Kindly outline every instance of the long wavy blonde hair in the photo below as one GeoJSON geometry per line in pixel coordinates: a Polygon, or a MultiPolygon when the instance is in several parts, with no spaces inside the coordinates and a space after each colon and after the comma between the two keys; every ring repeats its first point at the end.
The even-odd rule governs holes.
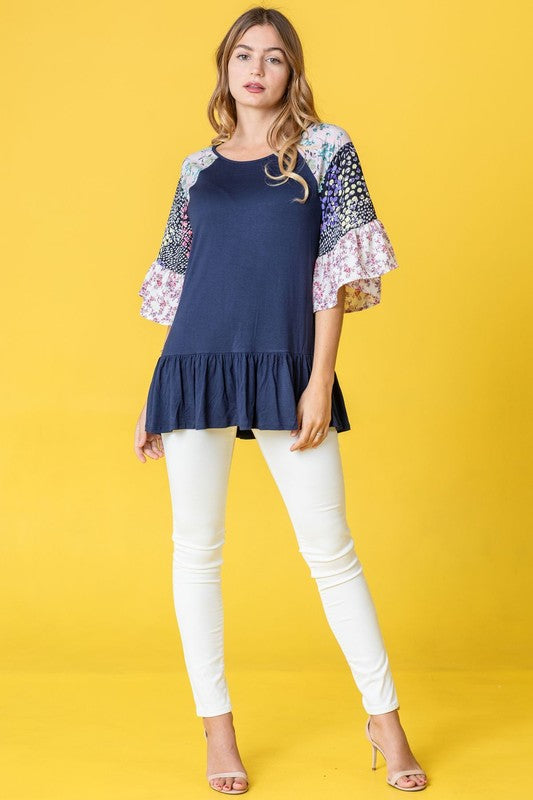
{"type": "Polygon", "coordinates": [[[266,175],[273,180],[283,183],[292,178],[304,186],[304,198],[295,198],[296,202],[306,202],[310,189],[304,178],[294,171],[298,155],[297,144],[304,130],[312,124],[322,122],[315,109],[312,91],[305,75],[303,49],[295,29],[289,20],[279,10],[257,6],[243,13],[230,27],[216,51],[217,83],[208,105],[207,116],[217,133],[210,143],[214,145],[221,144],[229,139],[235,130],[237,122],[236,103],[229,90],[228,63],[235,46],[245,32],[252,26],[270,24],[277,30],[286,53],[290,71],[287,87],[283,96],[280,109],[267,134],[268,145],[277,154],[280,175],[266,175]]]}

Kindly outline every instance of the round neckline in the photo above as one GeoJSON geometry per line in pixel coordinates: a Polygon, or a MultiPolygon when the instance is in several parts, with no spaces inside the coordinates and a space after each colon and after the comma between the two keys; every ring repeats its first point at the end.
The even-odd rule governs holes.
{"type": "Polygon", "coordinates": [[[242,160],[231,159],[218,152],[215,145],[211,145],[211,149],[217,157],[222,159],[231,163],[240,164],[247,164],[260,162],[272,157],[277,153],[271,153],[265,156],[256,159],[242,160]]]}

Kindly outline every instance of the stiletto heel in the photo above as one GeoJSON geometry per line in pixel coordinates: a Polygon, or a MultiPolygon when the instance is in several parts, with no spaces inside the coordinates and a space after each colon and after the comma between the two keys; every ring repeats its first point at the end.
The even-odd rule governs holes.
{"type": "MultiPolygon", "coordinates": [[[[399,786],[396,782],[400,777],[410,775],[426,775],[424,770],[416,768],[411,768],[411,769],[396,771],[391,776],[386,778],[387,782],[393,787],[403,791],[419,791],[425,789],[428,784],[416,785],[412,787],[407,787],[399,786]]],[[[371,717],[369,716],[366,723],[365,732],[367,738],[371,744],[372,748],[372,770],[376,769],[377,753],[378,749],[386,761],[385,755],[377,743],[371,738],[370,731],[370,725],[371,717]]]]}
{"type": "MultiPolygon", "coordinates": [[[[215,773],[207,775],[207,779],[210,787],[216,791],[225,794],[239,794],[247,792],[250,784],[248,783],[246,787],[242,789],[231,789],[229,790],[219,789],[211,784],[210,781],[216,778],[234,777],[232,778],[242,777],[248,782],[248,776],[246,772],[236,770],[232,772],[227,772],[215,773]]],[[[204,728],[205,737],[208,738],[207,732],[204,728]]]]}
{"type": "Polygon", "coordinates": [[[377,755],[377,751],[376,747],[372,744],[372,769],[374,770],[376,769],[377,755]]]}

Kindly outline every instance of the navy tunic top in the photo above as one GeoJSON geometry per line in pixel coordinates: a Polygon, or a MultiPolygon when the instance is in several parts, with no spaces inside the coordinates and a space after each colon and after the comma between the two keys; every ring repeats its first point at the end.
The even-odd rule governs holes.
{"type": "MultiPolygon", "coordinates": [[[[343,129],[319,122],[303,133],[294,170],[308,183],[309,195],[304,203],[296,201],[303,196],[303,185],[295,180],[275,181],[270,176],[280,175],[277,154],[240,162],[226,157],[211,145],[185,158],[159,254],[146,275],[139,293],[144,299],[141,315],[172,326],[151,379],[147,401],[146,432],[160,433],[182,428],[218,428],[236,425],[239,439],[254,438],[252,429],[297,430],[297,404],[308,383],[312,371],[315,334],[315,312],[336,305],[339,286],[347,285],[345,311],[359,310],[379,302],[379,274],[397,266],[388,238],[374,212],[351,140],[343,129]],[[346,191],[350,182],[346,164],[351,158],[352,178],[364,190],[350,201],[346,191]],[[346,221],[346,212],[359,202],[359,220],[346,221]],[[326,225],[325,212],[334,199],[333,225],[326,225]],[[376,258],[385,244],[385,257],[376,258]],[[329,182],[329,196],[323,185],[329,182]]],[[[334,372],[330,426],[341,432],[351,429],[342,392],[334,372]]]]}

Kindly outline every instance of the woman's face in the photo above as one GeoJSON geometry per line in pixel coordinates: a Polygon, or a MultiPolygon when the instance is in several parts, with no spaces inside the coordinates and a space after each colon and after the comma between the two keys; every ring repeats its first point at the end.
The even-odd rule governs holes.
{"type": "Polygon", "coordinates": [[[265,109],[277,106],[283,96],[288,83],[290,71],[282,42],[275,28],[269,25],[255,25],[246,31],[236,45],[229,59],[228,68],[229,89],[236,103],[244,106],[265,109]],[[250,83],[260,84],[263,88],[245,87],[250,83]]]}

